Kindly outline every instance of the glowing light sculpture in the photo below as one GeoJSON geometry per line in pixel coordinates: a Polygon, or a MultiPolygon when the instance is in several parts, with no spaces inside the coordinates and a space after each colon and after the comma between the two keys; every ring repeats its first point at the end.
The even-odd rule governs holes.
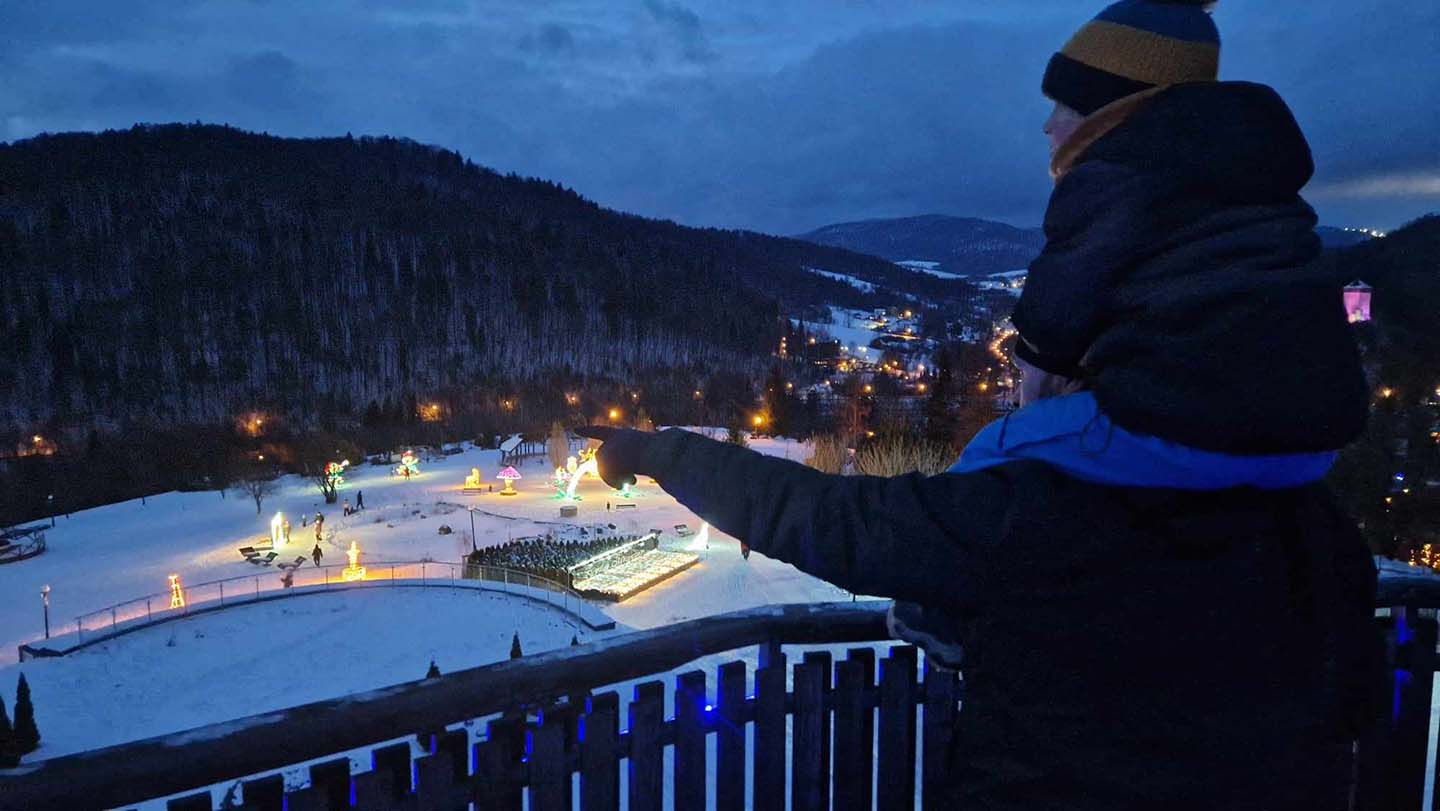
{"type": "Polygon", "coordinates": [[[480,492],[483,488],[480,471],[477,467],[473,467],[464,482],[463,489],[464,492],[480,492]]]}
{"type": "Polygon", "coordinates": [[[183,590],[179,580],[179,574],[170,574],[168,577],[171,597],[170,608],[182,608],[186,605],[183,590]]]}
{"type": "Polygon", "coordinates": [[[365,567],[359,565],[359,561],[360,551],[355,541],[353,541],[347,551],[348,565],[342,571],[342,580],[349,582],[364,580],[366,576],[366,571],[365,567]]]}
{"type": "Polygon", "coordinates": [[[270,534],[272,547],[277,548],[285,543],[284,522],[283,513],[277,512],[270,522],[270,534]]]}
{"type": "Polygon", "coordinates": [[[339,462],[330,462],[326,464],[324,472],[328,485],[331,491],[336,490],[344,481],[344,473],[350,464],[348,460],[343,460],[339,462]]]}
{"type": "Polygon", "coordinates": [[[1358,280],[1346,286],[1343,290],[1343,300],[1348,322],[1353,323],[1367,322],[1371,320],[1371,302],[1373,289],[1368,285],[1358,280]]]}
{"type": "Polygon", "coordinates": [[[394,474],[401,476],[407,479],[419,473],[419,457],[411,450],[407,450],[402,454],[399,466],[394,469],[394,474]]]}
{"type": "Polygon", "coordinates": [[[500,494],[509,496],[518,495],[517,491],[513,487],[513,481],[521,479],[522,475],[512,466],[507,466],[497,474],[496,478],[506,482],[500,494]]]}
{"type": "Polygon", "coordinates": [[[568,500],[576,500],[576,496],[575,491],[578,484],[585,474],[589,473],[598,477],[598,466],[593,452],[578,465],[574,473],[570,476],[566,494],[568,500]]]}

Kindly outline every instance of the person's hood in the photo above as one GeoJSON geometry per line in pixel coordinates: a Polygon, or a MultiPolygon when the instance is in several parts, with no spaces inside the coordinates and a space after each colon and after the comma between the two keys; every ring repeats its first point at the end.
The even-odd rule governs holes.
{"type": "Polygon", "coordinates": [[[1269,200],[1293,198],[1311,179],[1315,168],[1310,148],[1290,109],[1272,87],[1246,82],[1202,82],[1159,87],[1123,98],[1092,114],[1056,152],[1051,171],[1058,178],[1078,163],[1100,160],[1133,167],[1148,175],[1162,176],[1176,188],[1241,200],[1269,200]]]}

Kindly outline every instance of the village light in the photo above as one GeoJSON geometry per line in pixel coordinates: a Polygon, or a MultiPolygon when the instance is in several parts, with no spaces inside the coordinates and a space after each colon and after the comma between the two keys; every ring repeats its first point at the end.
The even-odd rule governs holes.
{"type": "Polygon", "coordinates": [[[762,415],[757,414],[753,416],[752,421],[753,425],[757,428],[763,425],[764,419],[762,415]]]}
{"type": "Polygon", "coordinates": [[[1389,387],[1385,387],[1380,390],[1381,397],[1387,399],[1392,397],[1394,393],[1393,389],[1389,387]]]}
{"type": "Polygon", "coordinates": [[[611,408],[608,413],[608,416],[611,421],[616,421],[620,418],[621,412],[616,408],[611,408]]]}
{"type": "Polygon", "coordinates": [[[49,603],[49,597],[51,590],[50,586],[47,584],[42,587],[41,592],[43,605],[44,619],[44,637],[49,640],[50,634],[48,615],[49,603]]]}

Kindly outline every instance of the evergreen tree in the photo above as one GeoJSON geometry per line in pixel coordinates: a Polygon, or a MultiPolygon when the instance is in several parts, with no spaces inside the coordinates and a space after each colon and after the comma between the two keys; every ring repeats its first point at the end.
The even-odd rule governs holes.
{"type": "Polygon", "coordinates": [[[937,372],[930,384],[930,391],[924,406],[925,426],[925,437],[931,441],[951,446],[956,444],[960,426],[955,404],[956,394],[952,366],[948,353],[937,353],[937,372]]]}
{"type": "Polygon", "coordinates": [[[19,750],[16,744],[8,716],[5,709],[3,698],[0,698],[0,768],[9,768],[19,764],[19,750]]]}
{"type": "Polygon", "coordinates": [[[727,428],[726,442],[743,447],[748,447],[748,442],[747,433],[744,421],[743,415],[737,412],[732,418],[727,428]]]}
{"type": "Polygon", "coordinates": [[[14,708],[15,712],[13,737],[16,754],[22,755],[33,751],[39,747],[40,737],[35,720],[30,688],[23,672],[19,678],[14,708]]]}
{"type": "Polygon", "coordinates": [[[425,676],[426,679],[439,678],[442,674],[433,658],[430,662],[429,667],[425,676]]]}
{"type": "Polygon", "coordinates": [[[512,637],[512,642],[509,655],[510,659],[517,659],[523,656],[521,645],[518,635],[516,631],[512,637]]]}

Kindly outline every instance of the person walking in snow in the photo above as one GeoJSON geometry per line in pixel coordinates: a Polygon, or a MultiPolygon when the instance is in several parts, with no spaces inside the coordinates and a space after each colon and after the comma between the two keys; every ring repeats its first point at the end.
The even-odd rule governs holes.
{"type": "Polygon", "coordinates": [[[343,503],[342,512],[345,517],[351,516],[352,511],[350,503],[348,499],[345,499],[343,503]]]}
{"type": "Polygon", "coordinates": [[[317,511],[314,523],[315,533],[315,537],[317,544],[322,540],[324,518],[322,514],[317,511]]]}
{"type": "Polygon", "coordinates": [[[323,556],[323,552],[318,540],[312,551],[312,558],[316,567],[320,567],[323,556]]]}
{"type": "Polygon", "coordinates": [[[1023,408],[979,433],[953,469],[939,476],[837,476],[674,428],[654,434],[594,425],[575,432],[600,441],[599,473],[614,488],[644,474],[721,532],[849,591],[896,599],[896,627],[939,657],[964,669],[965,693],[940,806],[998,809],[1307,809],[1331,807],[1349,773],[1349,744],[1368,716],[1382,650],[1372,621],[1376,573],[1364,542],[1321,481],[1339,449],[1362,431],[1370,398],[1334,284],[1318,266],[1314,213],[1298,194],[1313,172],[1309,148],[1288,108],[1270,87],[1218,80],[1219,34],[1203,2],[1120,0],[1086,25],[1053,57],[1041,87],[1056,107],[1048,123],[1055,186],[1045,218],[1046,248],[1034,263],[1015,313],[1023,408]]]}
{"type": "Polygon", "coordinates": [[[363,491],[357,489],[356,498],[356,503],[355,510],[360,511],[364,509],[363,491]]]}

